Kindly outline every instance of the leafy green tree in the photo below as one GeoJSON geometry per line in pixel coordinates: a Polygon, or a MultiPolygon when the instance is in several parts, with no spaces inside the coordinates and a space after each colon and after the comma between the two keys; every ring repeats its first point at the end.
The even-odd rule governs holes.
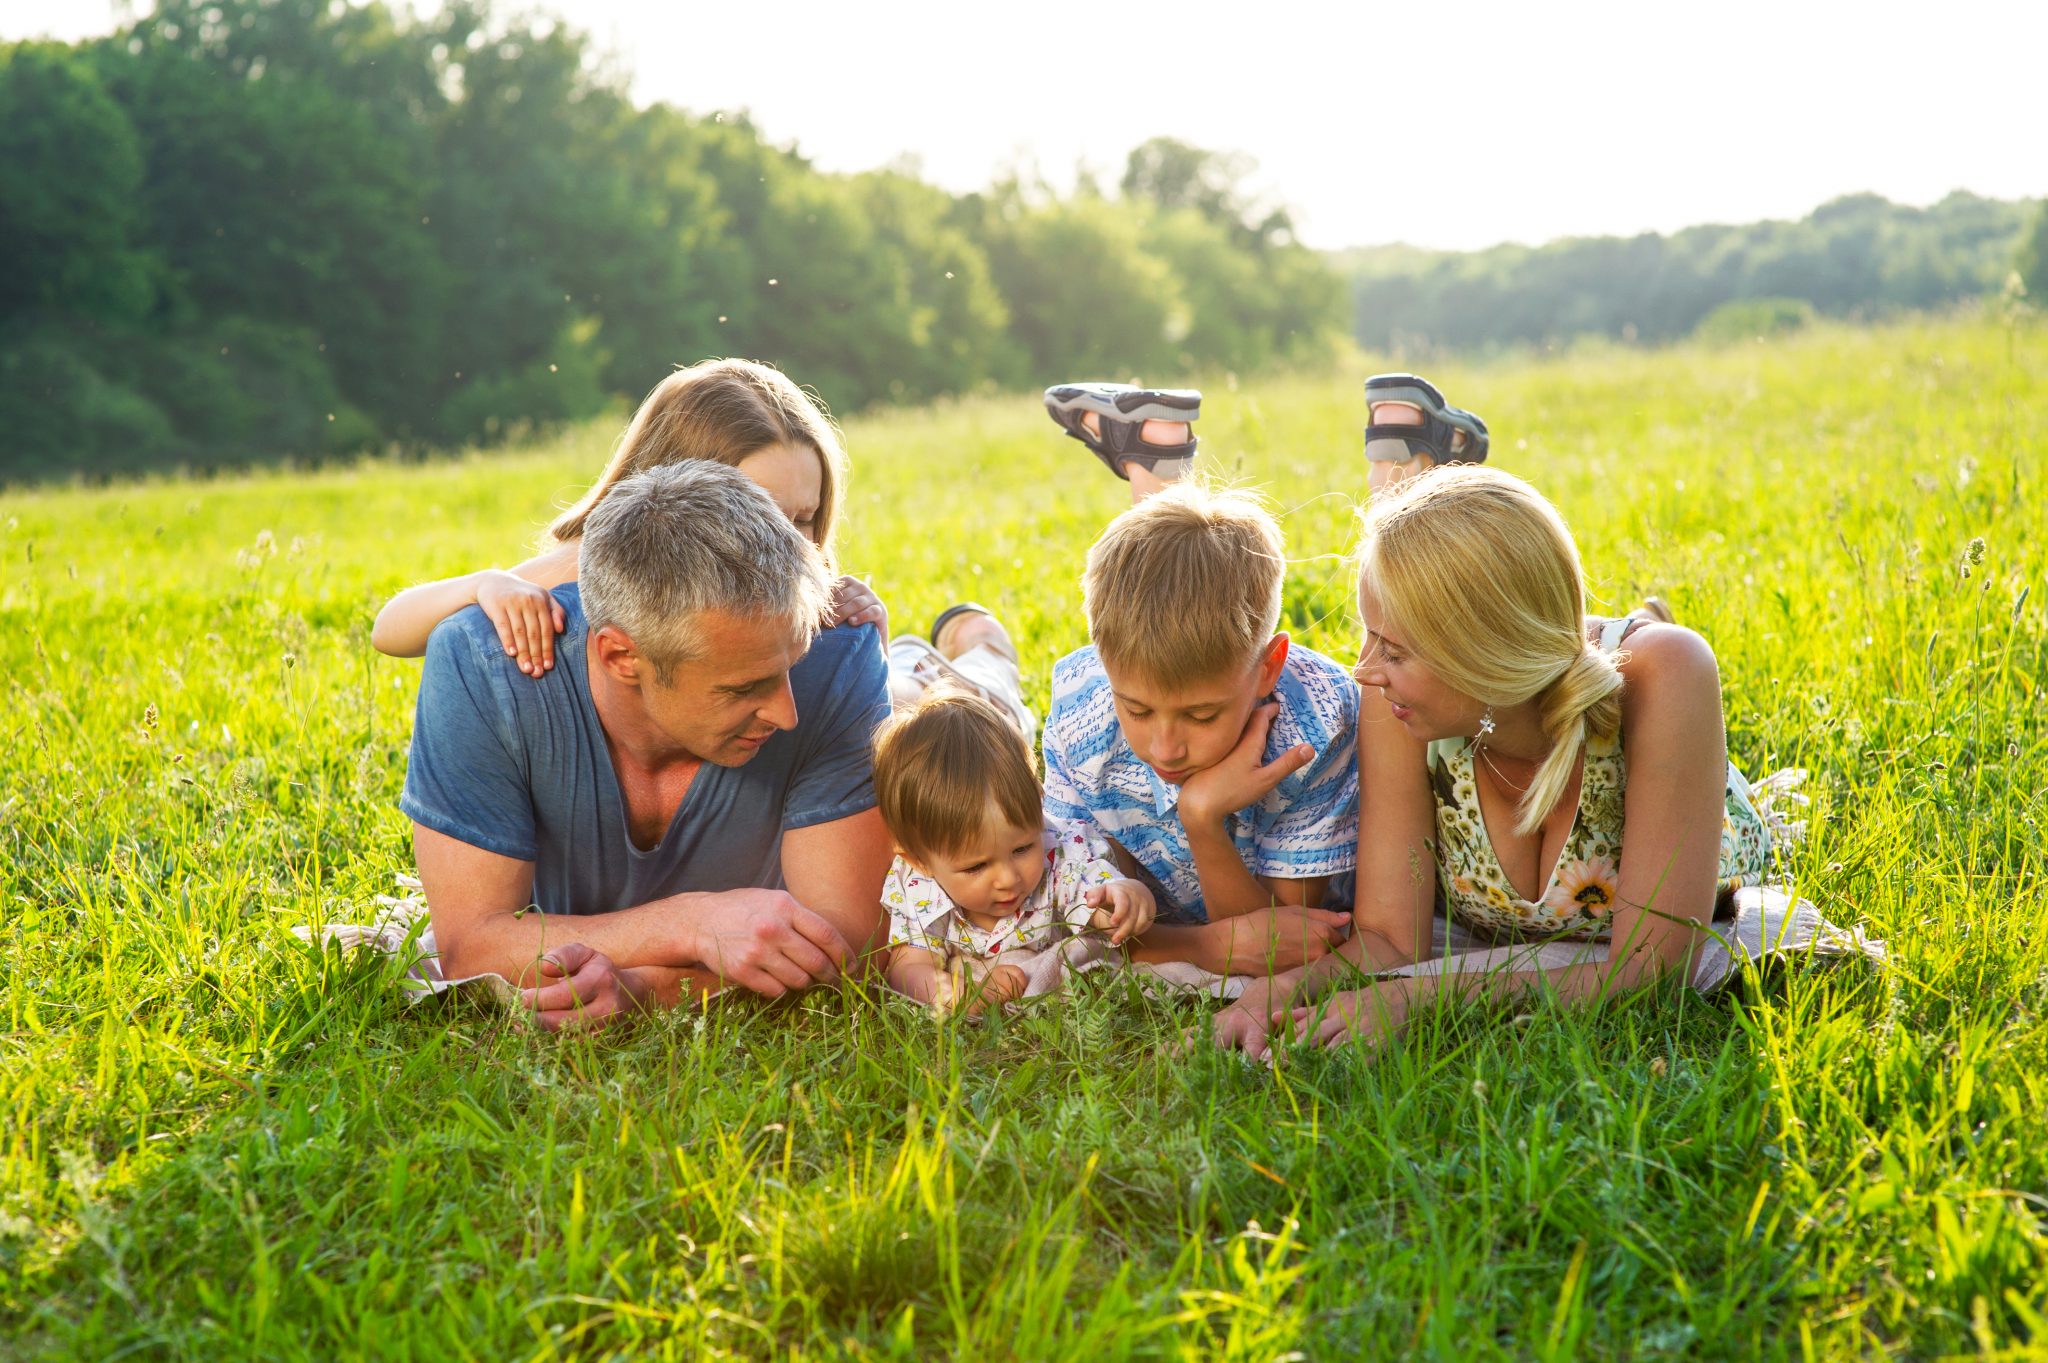
{"type": "Polygon", "coordinates": [[[309,347],[333,373],[347,401],[373,413],[394,433],[422,430],[432,419],[443,346],[444,278],[423,225],[430,169],[423,137],[399,138],[362,103],[292,68],[293,54],[276,48],[238,72],[236,60],[174,20],[160,17],[139,27],[131,46],[106,45],[98,54],[109,84],[141,131],[146,174],[139,194],[149,240],[169,268],[160,322],[169,329],[236,315],[304,331],[309,347]]]}
{"type": "Polygon", "coordinates": [[[1012,185],[956,199],[900,170],[832,176],[767,140],[746,120],[634,106],[575,30],[480,0],[452,0],[427,17],[380,0],[162,0],[124,33],[76,46],[22,45],[0,51],[0,420],[10,439],[0,478],[66,464],[95,470],[330,453],[379,439],[419,442],[498,437],[641,395],[669,367],[715,354],[747,354],[781,364],[840,410],[1080,373],[1173,375],[1210,362],[1239,368],[1306,353],[1335,330],[1328,268],[1295,242],[1285,213],[1244,190],[1249,161],[1162,139],[1133,154],[1120,200],[1087,185],[1065,198],[1012,185]]]}
{"type": "Polygon", "coordinates": [[[1015,193],[999,193],[982,208],[981,232],[995,282],[1012,312],[1012,334],[1022,351],[1023,366],[1012,381],[1038,384],[1064,378],[1118,378],[1175,372],[1192,320],[1172,268],[1146,248],[1144,215],[1126,204],[1085,196],[1062,202],[1027,203],[1015,193]]]}
{"type": "Polygon", "coordinates": [[[1258,249],[1293,241],[1293,223],[1286,209],[1266,203],[1245,189],[1244,182],[1256,170],[1256,162],[1247,155],[1203,149],[1170,137],[1154,137],[1129,152],[1120,188],[1126,198],[1148,202],[1164,210],[1187,209],[1228,231],[1237,244],[1258,249]]]}
{"type": "Polygon", "coordinates": [[[139,224],[137,201],[144,169],[135,126],[101,83],[90,64],[74,52],[55,45],[28,43],[0,49],[0,263],[0,323],[32,310],[57,308],[93,317],[131,319],[147,314],[152,295],[151,261],[134,243],[139,224]]]}
{"type": "Polygon", "coordinates": [[[895,172],[877,172],[852,178],[849,187],[857,210],[872,227],[878,244],[894,261],[898,294],[904,309],[903,327],[887,337],[897,343],[897,353],[889,357],[885,392],[890,401],[917,401],[973,388],[999,372],[1005,361],[1010,311],[997,289],[985,250],[952,220],[953,200],[941,190],[895,172]]]}
{"type": "Polygon", "coordinates": [[[1147,222],[1144,239],[1148,252],[1160,260],[1177,283],[1187,316],[1180,354],[1183,368],[1215,365],[1246,370],[1309,352],[1344,325],[1342,284],[1317,254],[1290,245],[1253,253],[1238,245],[1226,228],[1190,209],[1158,213],[1147,222]]]}
{"type": "Polygon", "coordinates": [[[1356,252],[1343,262],[1354,271],[1356,334],[1365,345],[1427,344],[1475,347],[1596,333],[1650,341],[1687,334],[1718,305],[1742,299],[1793,299],[1831,315],[1873,315],[1897,309],[1935,307],[1996,291],[2010,268],[2020,238],[2036,212],[2034,205],[2003,203],[1959,192],[1926,209],[1892,204],[1876,195],[1853,195],[1829,202],[1801,221],[1698,227],[1667,236],[1569,239],[1538,248],[1505,246],[1474,253],[1356,252]]]}

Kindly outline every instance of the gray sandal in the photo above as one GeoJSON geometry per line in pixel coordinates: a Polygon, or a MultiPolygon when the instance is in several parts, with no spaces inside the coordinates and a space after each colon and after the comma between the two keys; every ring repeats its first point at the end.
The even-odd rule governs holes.
{"type": "Polygon", "coordinates": [[[1198,390],[1157,390],[1112,383],[1070,383],[1046,388],[1044,398],[1048,414],[1072,437],[1082,442],[1120,478],[1129,481],[1124,466],[1134,462],[1165,482],[1184,476],[1191,463],[1199,441],[1193,436],[1178,445],[1155,445],[1140,438],[1145,420],[1191,423],[1199,418],[1201,395],[1198,390]],[[1098,431],[1090,432],[1081,416],[1092,411],[1098,418],[1098,431]]]}
{"type": "Polygon", "coordinates": [[[1364,384],[1370,424],[1365,428],[1365,453],[1368,460],[1404,463],[1421,454],[1439,465],[1454,462],[1480,464],[1486,461],[1489,445],[1487,424],[1475,414],[1446,404],[1440,390],[1420,376],[1404,373],[1388,373],[1370,376],[1364,384]],[[1414,407],[1423,414],[1420,424],[1370,423],[1370,410],[1384,403],[1400,403],[1414,407]],[[1463,449],[1453,449],[1458,432],[1467,437],[1463,449]]]}

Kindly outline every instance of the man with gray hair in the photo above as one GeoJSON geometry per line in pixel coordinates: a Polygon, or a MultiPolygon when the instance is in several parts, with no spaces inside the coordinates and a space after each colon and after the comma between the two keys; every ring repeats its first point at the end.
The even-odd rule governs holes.
{"type": "Polygon", "coordinates": [[[879,893],[892,848],[875,806],[868,740],[888,709],[885,665],[871,626],[820,631],[830,589],[819,553],[748,477],[712,461],[686,461],[619,481],[587,518],[577,584],[554,589],[566,617],[555,668],[534,679],[521,673],[478,607],[445,620],[429,640],[401,809],[414,820],[414,847],[446,975],[494,972],[518,984],[546,1027],[600,1024],[645,1003],[669,1003],[733,983],[769,997],[832,979],[867,948],[880,925],[879,893]]]}

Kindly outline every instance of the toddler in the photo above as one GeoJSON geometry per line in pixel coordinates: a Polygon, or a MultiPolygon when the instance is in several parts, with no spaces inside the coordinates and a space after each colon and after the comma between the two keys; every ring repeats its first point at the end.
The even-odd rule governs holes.
{"type": "Polygon", "coordinates": [[[1029,742],[1005,713],[978,696],[940,684],[885,722],[875,737],[874,776],[879,808],[898,848],[881,895],[891,925],[886,972],[891,987],[944,1013],[961,1004],[969,1011],[1022,997],[1028,979],[1009,953],[1033,953],[1085,931],[1107,931],[1109,944],[1119,947],[1151,926],[1156,908],[1149,888],[1120,874],[1100,836],[1085,824],[1046,818],[1029,742]]]}

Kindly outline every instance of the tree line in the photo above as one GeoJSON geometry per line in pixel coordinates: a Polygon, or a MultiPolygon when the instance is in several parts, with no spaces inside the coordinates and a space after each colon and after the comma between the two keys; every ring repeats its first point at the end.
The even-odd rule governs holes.
{"type": "Polygon", "coordinates": [[[1475,349],[1596,334],[1651,343],[1722,328],[1720,324],[1792,319],[1805,309],[1824,315],[1869,317],[1902,310],[1934,308],[2000,291],[2017,267],[2031,272],[2027,285],[2037,296],[2048,292],[2048,211],[2035,201],[2006,202],[1957,191],[1926,209],[1895,204],[1875,194],[1851,195],[1824,204],[1803,220],[1689,228],[1673,234],[1568,239],[1533,248],[1510,244],[1470,253],[1433,252],[1398,246],[1346,252],[1338,260],[1353,280],[1354,331],[1368,348],[1475,349]]]}
{"type": "Polygon", "coordinates": [[[152,14],[104,40],[0,47],[0,479],[343,452],[383,443],[460,443],[588,414],[643,393],[672,364],[740,354],[780,364],[840,410],[1075,377],[1169,376],[1196,367],[1248,368],[1320,353],[1346,326],[1343,284],[1326,259],[1295,241],[1289,216],[1240,193],[1246,164],[1163,138],[1135,149],[1117,186],[1086,182],[1064,196],[1016,177],[958,196],[896,170],[829,175],[767,139],[743,116],[635,106],[579,33],[545,17],[504,17],[485,0],[458,0],[431,14],[318,0],[164,0],[152,14]]]}

